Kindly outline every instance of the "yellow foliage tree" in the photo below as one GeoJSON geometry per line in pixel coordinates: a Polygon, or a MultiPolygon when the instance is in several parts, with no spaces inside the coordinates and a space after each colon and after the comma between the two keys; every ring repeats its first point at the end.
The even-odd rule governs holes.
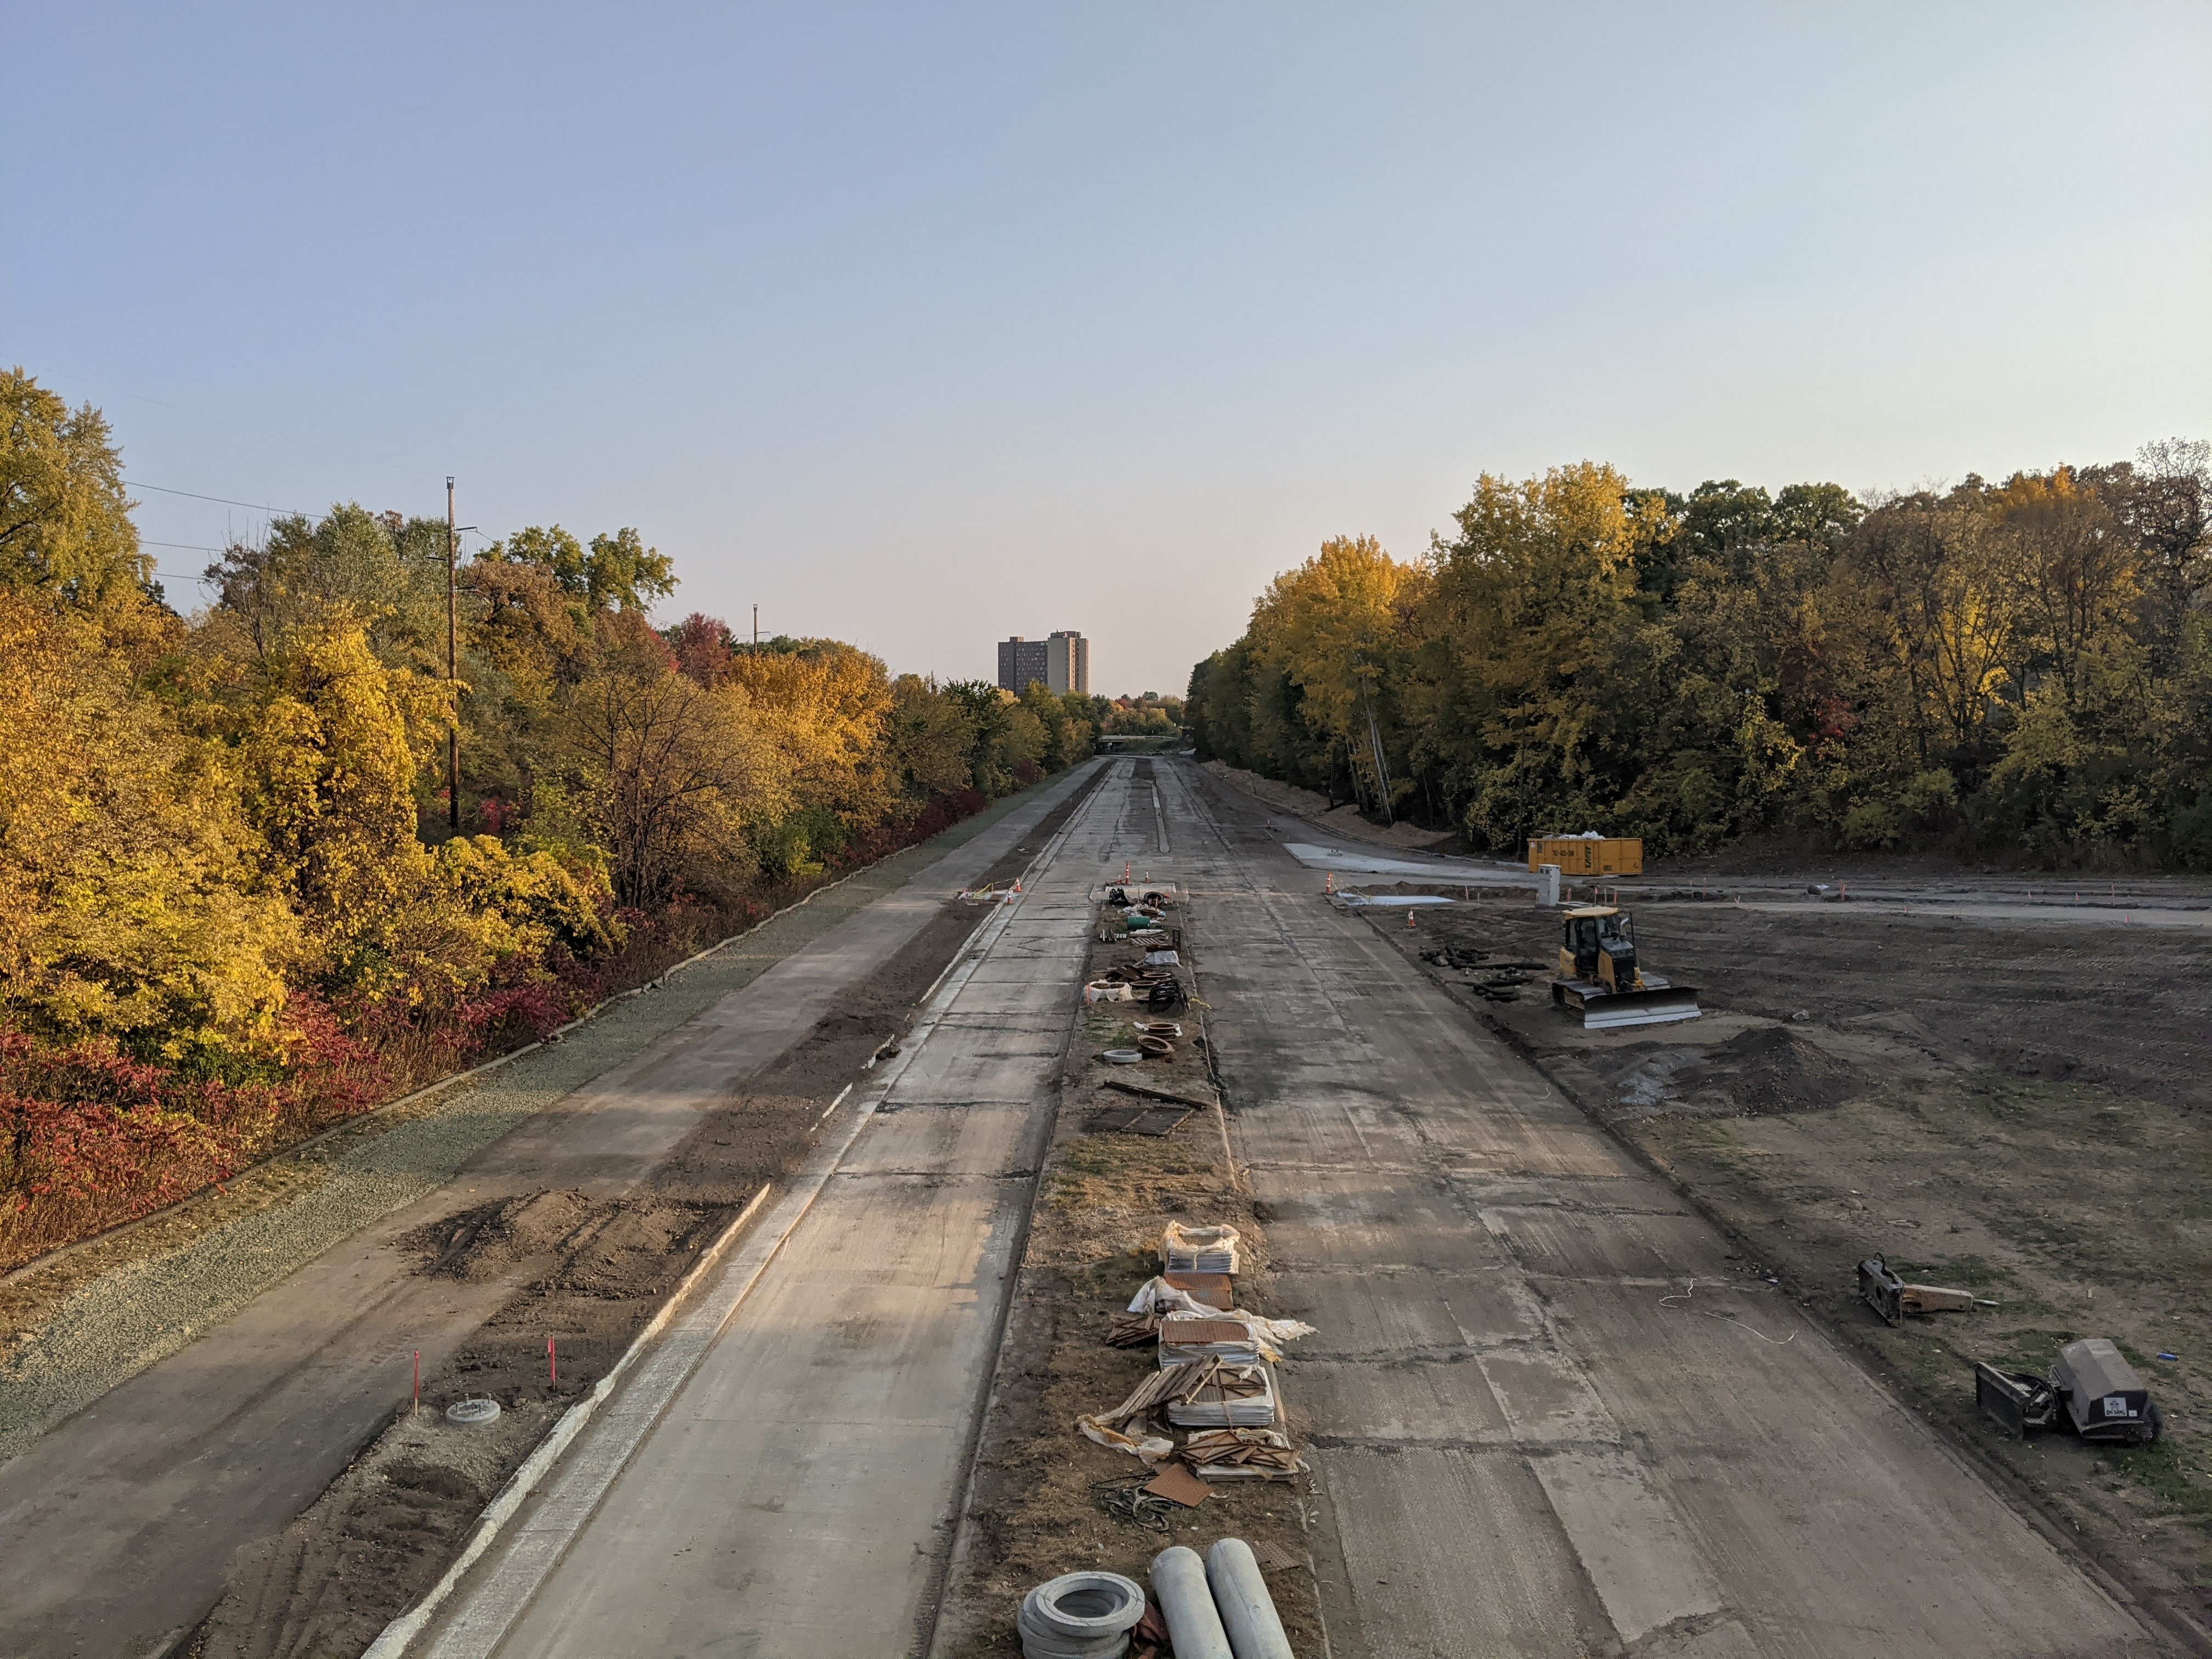
{"type": "Polygon", "coordinates": [[[417,757],[442,729],[450,695],[443,684],[380,663],[359,623],[339,618],[294,636],[270,654],[241,744],[246,810],[265,839],[273,864],[292,888],[314,939],[334,968],[343,969],[358,940],[422,884],[428,856],[417,839],[414,784],[417,757]]]}
{"type": "Polygon", "coordinates": [[[839,815],[848,825],[876,821],[884,816],[901,781],[886,763],[885,735],[895,702],[888,674],[879,659],[847,645],[824,643],[800,652],[739,653],[716,694],[743,711],[744,720],[775,752],[776,769],[793,799],[839,815]]]}
{"type": "Polygon", "coordinates": [[[137,691],[126,664],[101,647],[88,629],[11,595],[0,594],[0,1001],[9,1018],[55,1040],[109,1036],[144,1057],[206,1064],[267,1049],[286,995],[282,970],[299,937],[282,887],[266,878],[258,837],[240,808],[237,782],[220,745],[179,732],[161,704],[137,691]]]}
{"type": "Polygon", "coordinates": [[[1250,629],[1257,665],[1282,674],[1302,692],[1301,713],[1310,727],[1345,746],[1356,770],[1378,787],[1370,742],[1371,716],[1384,684],[1396,680],[1409,640],[1408,624],[1428,594],[1432,580],[1425,565],[1395,561],[1372,536],[1331,538],[1311,560],[1277,578],[1255,607],[1250,629]]]}

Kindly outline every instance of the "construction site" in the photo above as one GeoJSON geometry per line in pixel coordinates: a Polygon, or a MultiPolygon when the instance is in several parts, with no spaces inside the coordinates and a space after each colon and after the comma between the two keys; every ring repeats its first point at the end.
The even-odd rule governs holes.
{"type": "Polygon", "coordinates": [[[1543,847],[1524,864],[1439,856],[1340,816],[1312,823],[1184,757],[1100,758],[727,945],[550,1043],[151,1223],[10,1277],[0,1417],[0,1650],[10,1655],[1146,1655],[1200,1659],[1425,1656],[2139,1656],[2212,1653],[2212,886],[2177,878],[2091,884],[1881,865],[1733,874],[1543,847]]]}

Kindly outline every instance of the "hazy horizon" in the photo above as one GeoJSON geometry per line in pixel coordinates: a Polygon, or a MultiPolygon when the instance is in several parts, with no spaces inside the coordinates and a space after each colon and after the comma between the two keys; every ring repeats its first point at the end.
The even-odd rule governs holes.
{"type": "Polygon", "coordinates": [[[111,417],[161,570],[190,574],[256,514],[152,488],[319,512],[335,499],[434,514],[455,474],[464,524],[641,529],[684,579],[665,612],[853,640],[901,670],[990,678],[997,640],[1073,627],[1091,639],[1095,690],[1182,692],[1192,661],[1236,637],[1260,588],[1333,534],[1373,533],[1401,557],[1421,550],[1484,471],[1519,474],[1589,457],[1652,485],[1833,479],[1858,491],[2127,456],[2158,438],[2212,435],[2210,15],[2199,6],[1771,11],[1743,6],[1333,12],[1243,7],[1086,16],[996,8],[617,12],[384,9],[373,16],[93,6],[9,19],[6,208],[19,245],[0,280],[0,357],[111,417]]]}

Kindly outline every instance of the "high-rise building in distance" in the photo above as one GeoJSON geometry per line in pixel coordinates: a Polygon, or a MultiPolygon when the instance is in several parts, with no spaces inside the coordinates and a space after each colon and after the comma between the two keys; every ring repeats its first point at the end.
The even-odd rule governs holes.
{"type": "Polygon", "coordinates": [[[1016,635],[998,643],[998,684],[1001,688],[1018,695],[1032,682],[1042,682],[1054,693],[1089,695],[1088,642],[1078,630],[1060,630],[1039,641],[1016,635]]]}

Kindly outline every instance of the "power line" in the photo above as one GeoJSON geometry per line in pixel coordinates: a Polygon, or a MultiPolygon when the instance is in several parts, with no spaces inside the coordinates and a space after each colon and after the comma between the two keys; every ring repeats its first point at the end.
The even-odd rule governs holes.
{"type": "Polygon", "coordinates": [[[235,500],[145,483],[133,480],[127,482],[126,488],[131,489],[144,489],[218,503],[247,507],[266,513],[283,513],[287,515],[314,520],[328,517],[328,514],[312,514],[284,509],[276,509],[269,504],[235,500]]]}
{"type": "Polygon", "coordinates": [[[177,544],[140,538],[140,545],[160,547],[181,550],[191,550],[218,554],[229,550],[224,548],[196,544],[177,544]]]}

